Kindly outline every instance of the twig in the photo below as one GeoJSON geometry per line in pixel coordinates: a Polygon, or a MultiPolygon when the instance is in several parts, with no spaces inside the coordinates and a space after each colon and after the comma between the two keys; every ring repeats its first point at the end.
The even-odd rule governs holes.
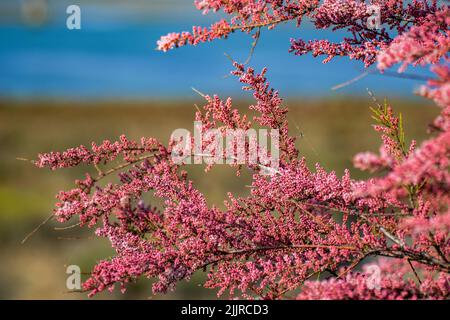
{"type": "Polygon", "coordinates": [[[103,176],[104,174],[102,170],[100,168],[97,163],[94,163],[94,166],[97,171],[99,176],[103,176]]]}
{"type": "Polygon", "coordinates": [[[319,157],[319,155],[317,151],[310,142],[308,138],[306,137],[305,133],[301,130],[299,125],[298,124],[295,120],[296,119],[292,119],[292,120],[294,123],[294,125],[299,133],[299,137],[305,140],[305,141],[316,156],[319,157]]]}
{"type": "Polygon", "coordinates": [[[366,71],[364,72],[352,79],[343,83],[334,86],[330,89],[334,91],[345,87],[354,83],[362,79],[368,75],[370,73],[366,71]]]}
{"type": "Polygon", "coordinates": [[[148,155],[139,157],[132,161],[126,162],[119,165],[118,166],[101,173],[97,178],[93,179],[93,182],[97,182],[104,178],[105,177],[115,172],[123,169],[129,166],[144,160],[154,157],[154,154],[150,154],[148,155]]]}
{"type": "Polygon", "coordinates": [[[318,244],[316,245],[291,245],[271,247],[269,246],[265,247],[261,247],[232,251],[224,251],[223,254],[238,255],[257,252],[258,251],[264,251],[294,249],[331,249],[333,248],[341,250],[358,251],[360,250],[356,247],[343,245],[334,245],[318,244]]]}
{"type": "Polygon", "coordinates": [[[434,236],[432,232],[429,232],[430,239],[433,243],[433,247],[441,258],[447,263],[449,262],[447,258],[440,248],[439,246],[434,239],[434,236]]]}
{"type": "Polygon", "coordinates": [[[375,103],[376,103],[379,108],[379,109],[383,109],[383,108],[375,96],[369,88],[366,88],[366,92],[367,91],[369,96],[371,97],[374,102],[375,103]]]}
{"type": "Polygon", "coordinates": [[[44,225],[54,217],[54,215],[53,213],[49,216],[34,229],[21,241],[21,244],[23,244],[33,235],[44,225]]]}
{"type": "Polygon", "coordinates": [[[92,240],[95,238],[91,236],[88,237],[57,237],[57,240],[92,240]]]}
{"type": "Polygon", "coordinates": [[[207,97],[208,96],[204,94],[195,88],[193,86],[191,89],[196,93],[200,95],[202,97],[206,99],[207,97]]]}
{"type": "Polygon", "coordinates": [[[53,229],[57,231],[66,230],[72,229],[74,228],[81,225],[81,222],[77,223],[76,224],[64,227],[56,227],[53,229]]]}
{"type": "Polygon", "coordinates": [[[422,282],[412,263],[410,259],[407,259],[408,263],[412,270],[420,285],[421,283],[422,285],[422,282]]]}
{"type": "Polygon", "coordinates": [[[16,157],[16,160],[30,162],[34,164],[34,161],[32,160],[20,157],[16,157]]]}
{"type": "Polygon", "coordinates": [[[352,270],[363,260],[368,256],[368,254],[364,254],[364,255],[355,260],[355,261],[340,274],[338,275],[337,279],[340,279],[345,275],[352,270]]]}
{"type": "Polygon", "coordinates": [[[252,44],[248,57],[244,63],[244,65],[247,65],[250,61],[253,56],[255,49],[259,41],[260,36],[261,32],[261,27],[258,27],[258,29],[256,33],[255,34],[255,40],[252,44]]]}
{"type": "MultiPolygon", "coordinates": [[[[273,174],[281,174],[281,172],[280,171],[270,167],[260,164],[256,164],[257,166],[270,172],[273,174]]],[[[192,156],[198,156],[205,157],[216,158],[216,156],[209,154],[197,153],[195,153],[191,155],[185,155],[187,156],[183,158],[183,160],[188,158],[192,156]]],[[[230,156],[226,157],[221,157],[221,159],[226,161],[228,160],[232,160],[236,161],[240,160],[236,157],[230,156]]]]}
{"type": "MultiPolygon", "coordinates": [[[[256,28],[260,28],[268,26],[274,25],[291,20],[290,18],[281,18],[276,20],[261,22],[262,23],[257,23],[245,25],[239,25],[231,26],[231,28],[229,28],[233,31],[240,30],[251,30],[256,28]]],[[[307,11],[306,9],[305,12],[307,11]]]]}
{"type": "MultiPolygon", "coordinates": [[[[344,213],[350,215],[361,215],[362,213],[361,211],[354,209],[356,210],[350,211],[352,210],[347,210],[335,208],[328,206],[320,204],[317,204],[305,202],[304,205],[314,207],[326,209],[337,213],[344,213]]],[[[396,217],[408,216],[411,214],[407,213],[372,213],[371,212],[370,217],[391,217],[389,216],[396,217]]]]}
{"type": "Polygon", "coordinates": [[[397,78],[413,80],[422,81],[427,81],[431,79],[430,77],[408,73],[404,73],[394,72],[387,70],[386,70],[382,73],[378,71],[371,71],[373,70],[367,72],[373,75],[384,76],[385,76],[397,78]]]}
{"type": "Polygon", "coordinates": [[[323,228],[326,230],[329,229],[323,222],[319,221],[315,215],[309,211],[304,208],[303,207],[301,204],[294,200],[294,201],[300,209],[302,211],[308,215],[312,220],[318,224],[323,228]]]}

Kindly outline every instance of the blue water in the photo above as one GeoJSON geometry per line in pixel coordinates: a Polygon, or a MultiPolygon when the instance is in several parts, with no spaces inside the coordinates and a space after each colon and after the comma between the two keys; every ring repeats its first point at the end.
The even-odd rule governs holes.
{"type": "MultiPolygon", "coordinates": [[[[167,53],[155,51],[156,43],[160,36],[172,31],[190,30],[191,21],[166,22],[159,20],[135,23],[129,21],[115,23],[99,22],[91,23],[85,18],[81,30],[67,31],[65,21],[53,22],[37,28],[16,24],[5,24],[0,26],[0,96],[4,97],[25,99],[40,98],[94,99],[129,98],[177,98],[194,97],[192,86],[203,92],[241,97],[240,84],[234,77],[227,76],[232,67],[224,52],[241,61],[247,60],[252,40],[247,34],[235,34],[227,40],[178,49],[167,53]]],[[[288,52],[290,38],[300,36],[306,39],[322,38],[337,39],[329,32],[318,32],[307,26],[302,31],[288,24],[271,31],[264,30],[250,64],[258,70],[265,66],[269,69],[268,76],[272,85],[285,97],[341,95],[366,95],[366,87],[380,95],[401,96],[410,94],[421,82],[383,76],[371,75],[336,92],[329,88],[358,76],[362,71],[362,65],[342,58],[325,65],[321,63],[322,58],[298,57],[288,52]]]]}

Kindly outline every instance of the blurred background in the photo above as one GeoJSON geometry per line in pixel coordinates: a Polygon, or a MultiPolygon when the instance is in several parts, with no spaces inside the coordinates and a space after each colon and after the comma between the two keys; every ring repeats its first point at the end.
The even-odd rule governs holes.
{"type": "MultiPolygon", "coordinates": [[[[192,25],[208,25],[219,17],[213,14],[204,16],[193,7],[193,0],[77,0],[1,0],[0,8],[0,299],[86,299],[86,294],[66,293],[66,265],[80,265],[83,272],[88,272],[96,262],[113,254],[106,240],[91,238],[92,230],[55,230],[56,223],[47,223],[23,245],[21,240],[52,213],[56,191],[72,187],[74,180],[84,173],[78,168],[56,172],[35,169],[30,163],[16,158],[34,159],[38,153],[63,149],[105,139],[116,139],[122,132],[132,138],[151,135],[166,142],[175,128],[192,129],[195,109],[193,104],[202,104],[202,99],[191,90],[192,86],[205,93],[233,97],[236,105],[244,110],[252,96],[242,92],[238,81],[228,75],[232,67],[226,54],[241,62],[247,60],[253,40],[247,34],[235,34],[228,40],[188,47],[164,53],[155,50],[158,37],[174,31],[190,30],[192,25]],[[81,30],[68,30],[66,26],[66,7],[75,3],[81,7],[81,30]]],[[[337,35],[327,31],[317,32],[306,22],[300,29],[287,23],[271,31],[263,30],[250,64],[258,70],[267,65],[270,83],[281,92],[289,108],[293,134],[298,136],[298,147],[311,165],[318,161],[327,169],[341,174],[346,167],[350,168],[352,156],[359,151],[378,149],[379,139],[370,129],[371,122],[369,108],[374,103],[365,90],[370,89],[381,102],[386,97],[395,110],[403,111],[407,136],[420,140],[425,137],[427,125],[438,112],[429,102],[413,97],[412,92],[422,82],[373,73],[336,91],[330,88],[355,78],[363,72],[361,64],[339,58],[326,65],[311,57],[296,57],[288,52],[290,38],[320,38],[337,39],[337,35]]],[[[189,170],[192,178],[213,204],[221,204],[228,190],[240,195],[247,195],[249,176],[235,177],[233,171],[223,166],[217,166],[205,176],[202,166],[191,166],[189,170]]],[[[215,292],[201,287],[203,275],[198,273],[190,282],[182,282],[176,291],[165,296],[151,297],[151,281],[144,279],[136,283],[123,295],[118,292],[100,294],[96,299],[154,299],[215,298],[215,292]]],[[[362,173],[352,169],[353,177],[362,178],[362,173]]],[[[423,70],[409,70],[416,74],[427,75],[423,70]]]]}

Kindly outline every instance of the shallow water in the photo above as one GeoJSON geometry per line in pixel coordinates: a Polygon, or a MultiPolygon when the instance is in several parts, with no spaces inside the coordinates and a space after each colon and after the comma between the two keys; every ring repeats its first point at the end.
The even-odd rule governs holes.
{"type": "MultiPolygon", "coordinates": [[[[235,34],[227,40],[183,48],[167,53],[155,51],[156,43],[160,36],[173,31],[189,30],[193,23],[208,25],[213,17],[205,17],[191,9],[184,13],[167,11],[143,17],[136,12],[121,10],[120,6],[109,7],[82,3],[82,29],[69,31],[66,27],[64,5],[50,1],[53,14],[47,23],[35,28],[16,21],[0,20],[0,96],[14,98],[67,98],[71,99],[114,98],[159,98],[190,97],[194,95],[191,86],[205,93],[216,93],[236,96],[240,94],[240,83],[228,75],[232,67],[224,52],[240,61],[246,60],[250,50],[252,40],[247,34],[235,34]]],[[[315,31],[306,23],[300,30],[291,25],[283,25],[272,31],[264,30],[250,64],[257,69],[267,66],[269,70],[268,76],[273,86],[280,90],[282,95],[292,97],[333,95],[337,94],[366,95],[366,87],[380,95],[398,96],[409,95],[420,82],[377,75],[371,75],[336,92],[329,88],[358,76],[362,71],[362,64],[339,59],[323,66],[321,58],[297,57],[288,52],[290,38],[302,37],[306,39],[323,38],[338,40],[330,31],[315,31]]]]}

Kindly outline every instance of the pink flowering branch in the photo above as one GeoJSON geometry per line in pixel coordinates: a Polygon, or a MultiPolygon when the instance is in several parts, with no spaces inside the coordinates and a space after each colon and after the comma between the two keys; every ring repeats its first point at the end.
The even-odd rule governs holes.
{"type": "MultiPolygon", "coordinates": [[[[206,104],[197,111],[195,118],[202,123],[202,129],[217,129],[222,134],[228,129],[248,130],[256,125],[279,131],[280,164],[271,176],[262,173],[263,164],[233,165],[240,172],[244,167],[253,174],[248,196],[237,197],[229,193],[223,210],[209,205],[206,198],[189,179],[181,164],[174,162],[171,157],[177,141],[171,141],[167,147],[154,139],[142,138],[138,143],[121,136],[117,142],[104,141],[101,145],[82,146],[64,151],[40,154],[35,162],[36,166],[53,170],[83,165],[93,166],[97,176],[87,173],[85,180],[77,180],[75,189],[59,192],[54,215],[60,222],[76,220],[74,226],[95,228],[95,236],[108,238],[117,254],[99,262],[93,269],[82,288],[91,295],[120,286],[124,291],[127,284],[141,277],[154,278],[153,293],[164,293],[175,288],[180,281],[189,279],[196,272],[207,272],[205,287],[217,289],[219,295],[227,293],[230,297],[280,299],[299,289],[298,299],[447,299],[450,291],[450,97],[450,74],[448,66],[448,7],[435,1],[412,1],[405,5],[400,1],[385,0],[371,1],[381,8],[382,29],[373,30],[367,27],[367,3],[360,1],[196,0],[196,7],[204,12],[221,10],[232,17],[205,29],[196,27],[192,33],[172,34],[159,41],[160,50],[224,38],[236,30],[247,32],[266,26],[270,28],[281,22],[295,20],[299,25],[306,15],[318,29],[345,29],[353,35],[336,44],[323,39],[307,42],[301,39],[292,41],[291,51],[299,54],[327,55],[326,62],[335,56],[345,56],[362,61],[367,65],[377,62],[380,71],[399,63],[403,67],[417,64],[430,65],[435,75],[419,90],[420,94],[437,102],[441,112],[432,124],[429,138],[422,142],[407,143],[402,114],[397,115],[387,103],[373,107],[374,128],[381,136],[380,154],[362,152],[353,159],[357,168],[378,174],[366,180],[354,180],[347,169],[341,178],[317,164],[314,169],[308,167],[289,132],[288,109],[276,90],[271,88],[266,78],[266,68],[259,73],[238,63],[232,73],[244,84],[243,90],[252,92],[255,102],[248,109],[256,115],[251,119],[234,108],[232,100],[202,94],[206,104]],[[150,194],[160,206],[145,204],[142,198],[150,194]],[[374,263],[356,271],[369,257],[375,257],[374,263]],[[107,176],[113,179],[108,184],[102,179],[107,176]]],[[[206,154],[211,141],[207,139],[190,156],[206,155],[225,157],[221,154],[206,154]]]]}
{"type": "MultiPolygon", "coordinates": [[[[278,24],[293,21],[300,27],[303,20],[307,17],[317,29],[345,30],[349,36],[344,37],[341,42],[333,43],[327,40],[316,40],[292,39],[290,51],[297,55],[311,53],[315,56],[325,55],[325,63],[337,56],[347,56],[351,59],[362,60],[366,67],[376,62],[379,53],[389,47],[395,37],[397,41],[391,45],[395,47],[396,54],[401,51],[411,55],[412,62],[416,60],[413,52],[408,53],[408,48],[421,51],[437,44],[442,45],[440,53],[431,53],[430,58],[435,60],[447,52],[446,36],[436,31],[448,32],[445,27],[448,22],[448,7],[444,4],[438,6],[438,1],[417,0],[404,5],[403,1],[381,0],[374,0],[369,3],[357,0],[326,0],[322,1],[312,0],[293,1],[289,0],[281,1],[274,0],[256,1],[212,1],[196,1],[197,8],[206,14],[210,11],[216,12],[221,10],[230,16],[229,20],[222,19],[209,28],[193,27],[192,32],[172,33],[162,37],[157,44],[159,50],[166,51],[186,45],[193,45],[218,39],[225,39],[235,31],[240,31],[248,33],[266,27],[271,30],[278,24]],[[373,18],[370,8],[374,6],[379,7],[379,16],[374,18],[379,19],[380,26],[372,27],[368,21],[373,18]],[[425,33],[433,37],[427,38],[426,43],[418,43],[415,39],[417,33],[425,33]],[[401,38],[410,40],[402,42],[401,38]],[[437,20],[429,19],[436,16],[437,20]]],[[[384,65],[392,63],[392,54],[387,50],[380,59],[384,65]]]]}

